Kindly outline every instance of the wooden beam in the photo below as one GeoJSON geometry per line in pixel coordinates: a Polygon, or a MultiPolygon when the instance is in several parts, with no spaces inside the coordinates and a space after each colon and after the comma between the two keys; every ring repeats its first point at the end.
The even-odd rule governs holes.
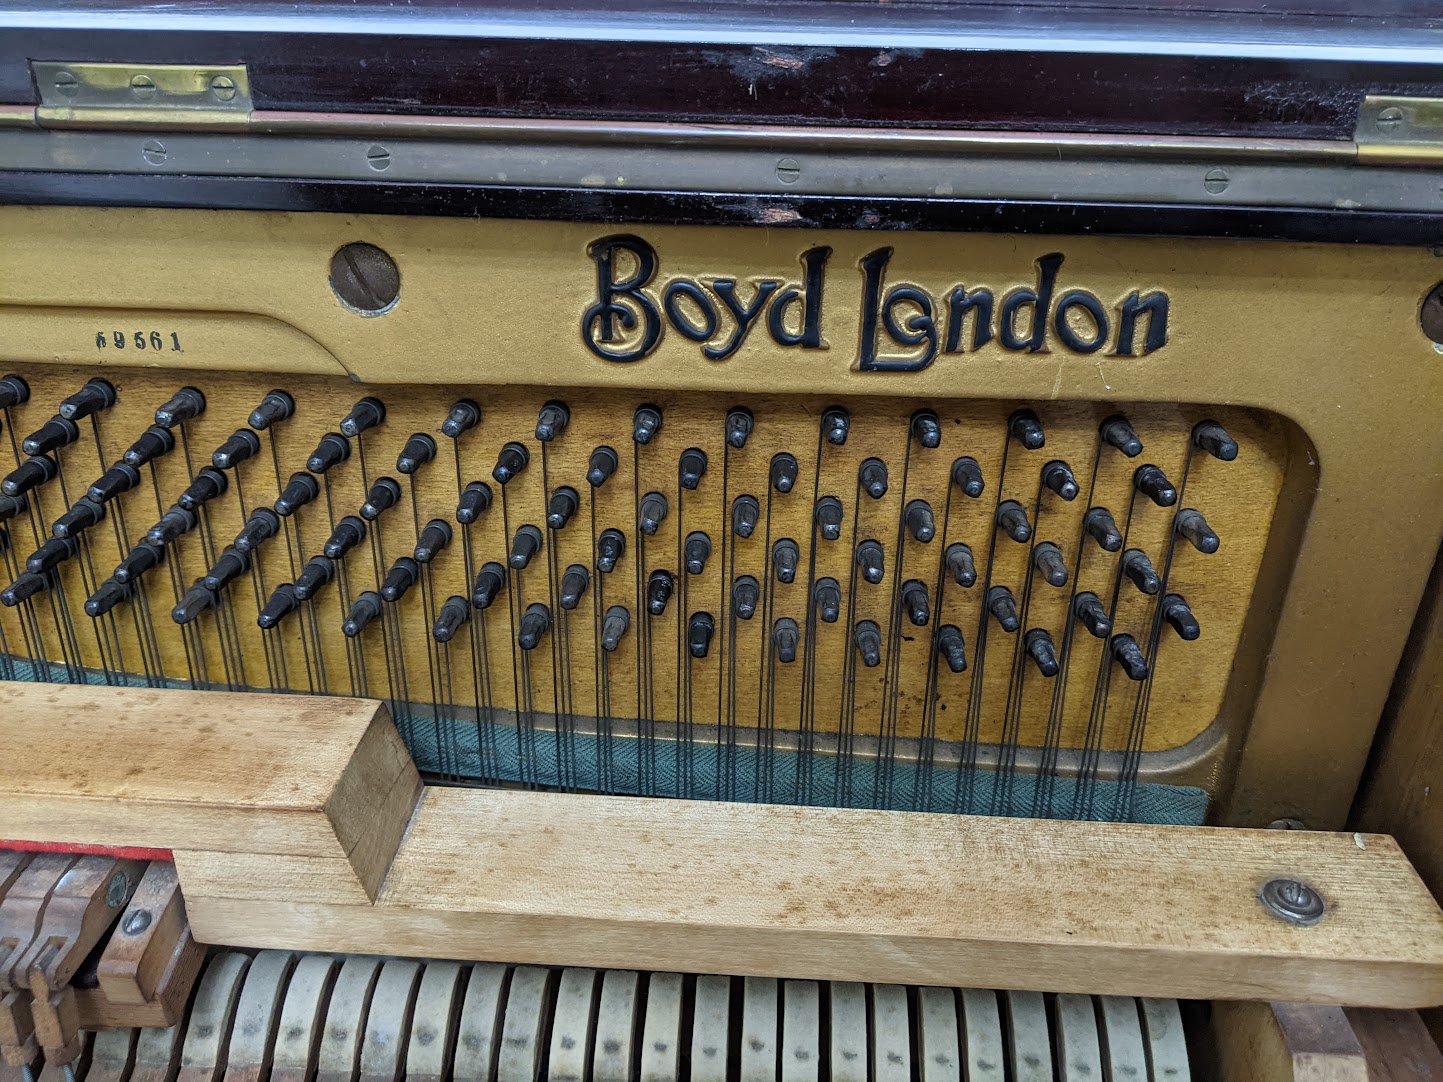
{"type": "Polygon", "coordinates": [[[206,875],[188,880],[189,854],[175,854],[189,913],[199,938],[246,946],[553,964],[1190,998],[1279,999],[1399,1007],[1443,1003],[1443,913],[1388,837],[1257,830],[1158,827],[439,788],[428,790],[374,906],[338,890],[328,902],[315,880],[298,884],[295,871],[254,861],[228,879],[224,858],[202,857],[206,875]],[[1320,890],[1329,908],[1311,928],[1288,923],[1267,912],[1257,898],[1262,883],[1279,876],[1299,878],[1320,890]]]}
{"type": "Polygon", "coordinates": [[[29,842],[189,849],[309,860],[367,900],[374,897],[420,794],[420,780],[382,704],[366,700],[0,682],[0,742],[11,768],[0,773],[0,795],[5,835],[29,842]]]}

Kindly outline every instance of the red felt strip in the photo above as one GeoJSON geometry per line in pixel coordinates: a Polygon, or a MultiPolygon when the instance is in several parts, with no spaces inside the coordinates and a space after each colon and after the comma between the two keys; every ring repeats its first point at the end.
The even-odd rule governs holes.
{"type": "Polygon", "coordinates": [[[88,855],[104,855],[122,859],[155,860],[173,862],[172,850],[129,846],[102,846],[67,843],[0,840],[0,849],[34,852],[88,855]]]}

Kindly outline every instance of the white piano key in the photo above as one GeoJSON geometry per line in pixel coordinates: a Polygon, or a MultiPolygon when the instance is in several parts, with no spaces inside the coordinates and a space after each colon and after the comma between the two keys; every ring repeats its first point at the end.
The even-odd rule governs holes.
{"type": "Polygon", "coordinates": [[[1008,1019],[1007,1050],[1012,1082],[1053,1082],[1054,1076],[1051,1030],[1049,1024],[1045,998],[1040,992],[1006,991],[1000,994],[1008,1019]]]}
{"type": "Polygon", "coordinates": [[[357,1072],[367,1013],[381,965],[379,958],[356,956],[345,960],[336,979],[324,1024],[318,1062],[317,1082],[352,1082],[357,1072]]]}
{"type": "Polygon", "coordinates": [[[1142,998],[1138,1000],[1141,1021],[1152,1069],[1151,1082],[1191,1082],[1191,1074],[1185,1036],[1178,1001],[1171,999],[1142,998]]]}
{"type": "Polygon", "coordinates": [[[640,1063],[640,1082],[680,1082],[682,1036],[681,1031],[683,1003],[684,978],[678,973],[653,973],[648,981],[640,1063]]]}
{"type": "Polygon", "coordinates": [[[124,1028],[98,1032],[92,1049],[91,1062],[84,1078],[98,1082],[125,1082],[135,1061],[136,1043],[140,1031],[132,1028],[124,1028]]]}
{"type": "Polygon", "coordinates": [[[367,1014],[360,1058],[360,1079],[364,1082],[397,1082],[403,1073],[413,1014],[415,996],[421,972],[421,963],[408,960],[389,960],[382,965],[367,1014]]]}
{"type": "Polygon", "coordinates": [[[961,1082],[962,1073],[956,994],[952,988],[922,987],[918,989],[918,1065],[921,1082],[961,1082]]]}
{"type": "Polygon", "coordinates": [[[868,1065],[870,1060],[868,1011],[866,986],[860,983],[848,982],[831,982],[830,987],[830,1054],[831,1082],[868,1082],[868,1065]]]}
{"type": "Polygon", "coordinates": [[[439,1082],[450,1077],[464,966],[455,962],[430,962],[425,967],[417,990],[411,1030],[406,1052],[405,1073],[407,1082],[439,1082]]]}
{"type": "Polygon", "coordinates": [[[731,977],[702,974],[696,981],[693,1010],[693,1026],[691,1038],[691,1082],[728,1082],[731,977]]]}
{"type": "Polygon", "coordinates": [[[965,1078],[970,1082],[1005,1082],[1005,1055],[997,993],[984,989],[961,989],[960,994],[965,1044],[965,1078]]]}
{"type": "Polygon", "coordinates": [[[900,985],[874,984],[870,986],[872,1003],[872,1082],[911,1082],[911,1033],[906,988],[900,985]]]}
{"type": "Polygon", "coordinates": [[[181,1076],[189,1082],[220,1078],[224,1066],[223,1051],[227,1046],[244,977],[251,963],[250,956],[232,952],[215,957],[207,968],[195,997],[181,1055],[181,1076]]]}
{"type": "Polygon", "coordinates": [[[778,996],[778,981],[772,978],[746,977],[743,981],[742,1020],[739,1082],[777,1082],[777,1045],[779,1025],[778,996]]]}
{"type": "Polygon", "coordinates": [[[1133,997],[1111,996],[1097,996],[1097,1003],[1103,1063],[1107,1078],[1122,1082],[1146,1082],[1149,1073],[1137,1002],[1133,997]]]}
{"type": "Polygon", "coordinates": [[[1058,1082],[1093,1082],[1102,1077],[1102,1060],[1093,998],[1087,995],[1071,994],[1058,994],[1054,1001],[1055,1046],[1057,1050],[1058,1082]]]}
{"type": "Polygon", "coordinates": [[[593,1082],[631,1082],[638,1020],[640,974],[634,971],[608,970],[603,975],[596,1027],[595,1046],[592,1068],[593,1082]]]}
{"type": "Polygon", "coordinates": [[[255,956],[247,972],[237,1004],[235,1017],[226,1057],[226,1076],[267,1078],[270,1074],[278,1021],[286,987],[297,960],[294,953],[265,949],[255,956]]]}
{"type": "Polygon", "coordinates": [[[551,1032],[548,1071],[549,1082],[585,1082],[592,1049],[594,1006],[599,975],[594,969],[568,968],[562,971],[557,990],[551,1032]]]}
{"type": "Polygon", "coordinates": [[[545,1028],[550,1006],[550,996],[553,979],[552,971],[536,967],[517,967],[513,973],[507,998],[496,1077],[499,1082],[536,1082],[545,1045],[545,1028]]]}
{"type": "Polygon", "coordinates": [[[273,1055],[272,1079],[276,1082],[305,1082],[317,1063],[324,1026],[324,1006],[330,996],[338,969],[338,959],[325,955],[306,955],[297,963],[287,987],[279,1021],[273,1055]]]}
{"type": "Polygon", "coordinates": [[[510,970],[504,965],[486,963],[474,966],[468,980],[458,1025],[458,1036],[452,1072],[455,1082],[492,1082],[499,1050],[505,992],[510,970]]]}
{"type": "Polygon", "coordinates": [[[820,1000],[818,983],[810,981],[785,981],[782,987],[783,1011],[781,1033],[781,1082],[818,1082],[820,1062],[820,1000]]]}

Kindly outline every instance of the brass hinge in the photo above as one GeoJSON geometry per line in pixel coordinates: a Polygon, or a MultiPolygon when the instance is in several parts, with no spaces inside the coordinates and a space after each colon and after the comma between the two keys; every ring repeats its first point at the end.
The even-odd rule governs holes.
{"type": "Polygon", "coordinates": [[[34,115],[40,127],[65,128],[99,128],[139,130],[182,126],[191,130],[223,130],[247,124],[253,107],[245,65],[219,65],[215,66],[100,63],[67,63],[32,61],[31,68],[41,102],[34,115]]]}
{"type": "Polygon", "coordinates": [[[1371,95],[1364,98],[1354,136],[1360,160],[1392,164],[1436,164],[1443,160],[1443,98],[1423,98],[1371,95]]]}

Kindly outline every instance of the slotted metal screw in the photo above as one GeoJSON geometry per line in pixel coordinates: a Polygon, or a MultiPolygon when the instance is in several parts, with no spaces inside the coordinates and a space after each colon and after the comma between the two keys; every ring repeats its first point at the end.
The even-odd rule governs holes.
{"type": "Polygon", "coordinates": [[[139,97],[148,98],[154,95],[157,90],[156,84],[149,76],[142,74],[135,74],[130,81],[130,86],[132,93],[139,97]]]}
{"type": "Polygon", "coordinates": [[[374,171],[385,171],[391,163],[391,155],[388,149],[378,144],[369,145],[366,153],[368,164],[374,171]]]}
{"type": "Polygon", "coordinates": [[[1397,107],[1389,107],[1380,112],[1375,120],[1376,127],[1385,132],[1393,131],[1401,125],[1404,119],[1404,115],[1401,109],[1397,107]]]}
{"type": "Polygon", "coordinates": [[[800,178],[801,170],[800,163],[794,158],[784,158],[779,161],[776,168],[776,176],[782,182],[788,184],[794,183],[800,178]]]}
{"type": "Polygon", "coordinates": [[[106,899],[108,908],[116,908],[123,904],[128,897],[129,889],[129,881],[124,872],[116,872],[112,877],[107,886],[106,899]]]}
{"type": "Polygon", "coordinates": [[[153,917],[150,911],[142,909],[128,914],[123,924],[123,932],[128,935],[136,935],[146,930],[152,922],[153,917]]]}
{"type": "Polygon", "coordinates": [[[1266,909],[1283,920],[1300,925],[1314,925],[1322,919],[1327,908],[1320,893],[1313,887],[1296,879],[1286,878],[1275,878],[1265,882],[1259,892],[1259,899],[1266,909]]]}
{"type": "Polygon", "coordinates": [[[210,86],[212,94],[221,101],[230,101],[235,98],[237,89],[234,80],[227,76],[219,75],[211,79],[210,86]]]}
{"type": "Polygon", "coordinates": [[[61,71],[56,73],[53,84],[56,91],[67,97],[74,97],[79,92],[79,83],[74,74],[68,71],[61,71]]]}
{"type": "Polygon", "coordinates": [[[163,143],[155,139],[149,139],[142,145],[142,154],[145,160],[153,165],[160,165],[167,159],[167,151],[163,143]]]}
{"type": "Polygon", "coordinates": [[[1220,168],[1214,168],[1205,175],[1204,182],[1205,190],[1211,194],[1220,194],[1228,188],[1230,181],[1229,173],[1220,168]]]}

